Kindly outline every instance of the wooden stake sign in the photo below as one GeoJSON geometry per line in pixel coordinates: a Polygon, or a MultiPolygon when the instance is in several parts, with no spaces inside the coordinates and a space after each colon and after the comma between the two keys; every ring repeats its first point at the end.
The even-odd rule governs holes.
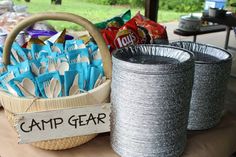
{"type": "Polygon", "coordinates": [[[83,135],[87,135],[97,133],[110,132],[110,112],[111,112],[110,108],[111,104],[107,103],[102,105],[96,105],[82,106],[78,108],[46,111],[30,113],[18,114],[16,115],[18,120],[17,119],[16,127],[19,137],[19,143],[29,143],[46,140],[70,137],[83,135]]]}

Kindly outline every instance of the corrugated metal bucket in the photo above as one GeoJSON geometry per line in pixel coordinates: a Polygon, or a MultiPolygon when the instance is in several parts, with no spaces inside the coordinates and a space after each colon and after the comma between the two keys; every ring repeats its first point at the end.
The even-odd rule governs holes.
{"type": "Polygon", "coordinates": [[[165,157],[169,156],[174,157],[179,157],[184,150],[186,142],[186,134],[190,101],[193,82],[194,65],[193,54],[186,50],[170,46],[152,45],[137,45],[120,49],[113,53],[112,93],[111,94],[112,107],[111,122],[111,143],[112,147],[117,153],[123,157],[158,157],[160,156],[165,157]]]}
{"type": "Polygon", "coordinates": [[[191,101],[189,117],[188,126],[188,130],[202,130],[211,128],[217,125],[221,118],[222,113],[224,106],[224,99],[227,86],[227,81],[230,75],[232,60],[232,55],[225,50],[209,45],[185,41],[172,42],[171,45],[186,49],[194,53],[195,57],[195,67],[194,82],[191,101]]]}

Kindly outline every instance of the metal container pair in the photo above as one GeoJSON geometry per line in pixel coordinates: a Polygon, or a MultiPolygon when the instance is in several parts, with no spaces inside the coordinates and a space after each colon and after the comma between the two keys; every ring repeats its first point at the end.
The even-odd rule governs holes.
{"type": "Polygon", "coordinates": [[[211,128],[219,122],[223,109],[224,96],[227,82],[230,72],[232,57],[227,51],[219,48],[207,45],[190,42],[176,42],[171,44],[176,47],[169,46],[153,45],[142,45],[132,46],[120,49],[113,53],[113,74],[111,100],[112,102],[111,127],[111,144],[113,149],[122,157],[141,157],[145,156],[150,157],[178,157],[183,153],[186,143],[186,129],[199,130],[211,128]]]}
{"type": "Polygon", "coordinates": [[[188,130],[202,130],[211,128],[217,125],[221,118],[224,107],[224,100],[225,94],[227,87],[227,81],[230,75],[232,60],[232,55],[225,50],[220,48],[209,45],[191,42],[183,41],[179,41],[177,42],[173,42],[171,45],[191,51],[195,56],[195,66],[194,81],[190,106],[189,118],[188,123],[188,130]]]}
{"type": "Polygon", "coordinates": [[[184,150],[186,143],[186,134],[189,110],[189,106],[193,82],[194,68],[194,64],[193,55],[186,50],[168,46],[146,45],[138,45],[120,49],[113,53],[113,67],[112,86],[111,99],[112,103],[111,126],[111,144],[114,150],[122,157],[170,157],[177,157],[181,155],[184,150]]]}

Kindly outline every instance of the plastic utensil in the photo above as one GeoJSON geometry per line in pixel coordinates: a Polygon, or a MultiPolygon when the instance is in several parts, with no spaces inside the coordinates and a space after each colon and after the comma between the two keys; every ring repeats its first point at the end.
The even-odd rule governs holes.
{"type": "Polygon", "coordinates": [[[44,82],[44,91],[47,98],[52,98],[53,97],[51,92],[50,89],[50,83],[51,82],[48,81],[44,82]]]}
{"type": "Polygon", "coordinates": [[[61,84],[59,81],[59,79],[58,81],[56,78],[55,83],[56,81],[53,95],[54,98],[58,97],[62,89],[61,84]]]}
{"type": "Polygon", "coordinates": [[[29,79],[28,78],[24,78],[21,84],[21,87],[22,85],[24,89],[29,93],[34,96],[36,96],[35,91],[35,86],[33,82],[29,79]]]}
{"type": "Polygon", "coordinates": [[[68,71],[69,69],[69,64],[67,62],[63,62],[61,63],[60,63],[57,70],[58,70],[60,75],[64,75],[65,71],[68,71]]]}
{"type": "Polygon", "coordinates": [[[69,91],[69,95],[73,95],[81,93],[80,92],[78,82],[79,78],[79,74],[76,74],[75,78],[74,79],[73,83],[69,91]]]}
{"type": "Polygon", "coordinates": [[[7,83],[5,84],[9,92],[15,96],[18,96],[17,92],[7,83]]]}
{"type": "Polygon", "coordinates": [[[33,73],[37,76],[38,76],[40,72],[39,71],[39,70],[35,64],[33,62],[31,65],[31,69],[33,73]]]}
{"type": "Polygon", "coordinates": [[[30,93],[24,88],[23,87],[19,82],[15,81],[14,82],[20,90],[25,97],[32,97],[30,98],[35,97],[30,93]]]}

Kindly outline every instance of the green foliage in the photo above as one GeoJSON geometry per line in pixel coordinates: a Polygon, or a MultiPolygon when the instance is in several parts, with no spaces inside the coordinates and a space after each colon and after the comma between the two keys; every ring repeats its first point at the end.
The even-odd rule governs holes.
{"type": "MultiPolygon", "coordinates": [[[[160,9],[166,10],[170,10],[180,12],[190,12],[199,11],[203,9],[204,8],[203,5],[204,4],[205,0],[159,0],[159,5],[160,9]]],[[[114,5],[118,4],[119,5],[130,4],[132,8],[133,7],[139,7],[144,8],[145,2],[145,0],[86,0],[92,3],[110,5],[114,5]]],[[[230,0],[232,1],[234,0],[230,0]]]]}
{"type": "Polygon", "coordinates": [[[86,1],[98,4],[113,5],[117,5],[115,4],[122,5],[129,4],[133,7],[144,7],[144,4],[145,0],[88,0],[86,1]]]}
{"type": "Polygon", "coordinates": [[[189,12],[200,11],[204,9],[203,5],[205,1],[206,0],[160,0],[159,8],[165,10],[171,10],[179,12],[189,12]]]}
{"type": "Polygon", "coordinates": [[[116,4],[124,5],[125,4],[129,4],[129,0],[116,0],[116,4]]]}
{"type": "Polygon", "coordinates": [[[98,4],[109,5],[113,5],[117,3],[117,0],[86,0],[89,2],[98,4]]]}
{"type": "MultiPolygon", "coordinates": [[[[46,10],[50,12],[68,12],[76,14],[81,16],[87,19],[93,23],[95,23],[100,22],[121,14],[130,9],[130,7],[126,5],[124,6],[117,6],[103,5],[92,3],[88,3],[88,1],[86,0],[62,0],[62,5],[51,5],[51,4],[50,0],[33,0],[29,3],[27,3],[23,0],[14,0],[15,5],[26,5],[28,8],[28,12],[32,14],[43,12],[46,10]]],[[[180,15],[187,14],[185,13],[179,13],[169,10],[170,11],[159,10],[158,15],[158,22],[164,23],[163,22],[175,21],[179,19],[180,15]]],[[[75,30],[82,30],[84,29],[70,22],[60,21],[48,21],[55,29],[59,30],[63,30],[64,28],[75,30]]],[[[141,11],[141,14],[144,14],[144,8],[131,8],[132,17],[133,16],[139,11],[141,11]]]]}
{"type": "Polygon", "coordinates": [[[145,0],[130,0],[130,3],[132,7],[144,7],[145,3],[145,0]]]}

